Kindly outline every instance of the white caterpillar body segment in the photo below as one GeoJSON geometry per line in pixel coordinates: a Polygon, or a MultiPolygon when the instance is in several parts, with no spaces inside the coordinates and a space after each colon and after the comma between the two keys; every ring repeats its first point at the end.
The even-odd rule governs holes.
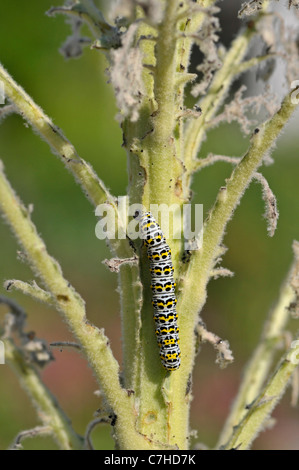
{"type": "Polygon", "coordinates": [[[152,294],[152,301],[154,312],[154,318],[156,326],[156,335],[158,344],[160,348],[160,356],[163,367],[169,371],[177,370],[180,366],[180,361],[181,353],[179,345],[179,329],[177,325],[176,296],[175,291],[176,284],[174,280],[173,273],[174,269],[172,265],[171,255],[171,251],[168,245],[160,227],[150,212],[140,213],[138,217],[140,224],[141,234],[147,249],[148,257],[150,261],[151,284],[152,294]]]}

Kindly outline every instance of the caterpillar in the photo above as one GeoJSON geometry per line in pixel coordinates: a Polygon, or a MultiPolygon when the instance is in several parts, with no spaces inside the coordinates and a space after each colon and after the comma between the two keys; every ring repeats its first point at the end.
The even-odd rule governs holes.
{"type": "Polygon", "coordinates": [[[154,312],[154,318],[156,327],[155,332],[160,351],[160,356],[162,365],[166,370],[171,371],[177,370],[180,366],[180,361],[181,353],[179,345],[179,329],[177,324],[178,314],[177,316],[176,305],[177,301],[175,293],[176,284],[174,280],[173,273],[174,269],[172,263],[171,250],[167,243],[160,227],[150,212],[143,212],[135,214],[140,224],[140,232],[147,250],[147,254],[150,262],[152,301],[154,312]]]}

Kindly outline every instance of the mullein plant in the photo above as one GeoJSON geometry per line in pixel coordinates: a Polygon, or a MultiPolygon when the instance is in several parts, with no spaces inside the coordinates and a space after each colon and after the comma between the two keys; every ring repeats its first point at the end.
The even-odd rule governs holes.
{"type": "MultiPolygon", "coordinates": [[[[108,240],[112,255],[106,266],[118,274],[121,311],[123,363],[118,365],[103,329],[90,323],[86,314],[85,302],[64,276],[61,267],[48,251],[32,220],[30,209],[24,206],[7,179],[2,165],[0,169],[0,211],[15,236],[36,277],[36,281],[9,280],[4,284],[9,293],[16,290],[55,307],[61,314],[74,336],[74,344],[87,359],[98,382],[102,398],[101,413],[88,425],[85,436],[79,436],[72,427],[70,421],[40,378],[37,368],[53,360],[44,341],[25,331],[25,313],[10,297],[0,298],[10,310],[1,327],[1,340],[5,347],[6,358],[38,410],[39,426],[18,435],[10,448],[20,448],[22,439],[43,434],[52,435],[62,449],[93,449],[91,432],[98,423],[110,423],[117,449],[180,450],[191,448],[190,407],[192,399],[192,372],[200,343],[207,341],[214,345],[221,368],[233,361],[229,343],[208,330],[199,315],[206,301],[208,283],[211,279],[233,274],[220,265],[225,249],[223,242],[224,233],[248,185],[254,180],[261,184],[269,237],[274,235],[278,217],[276,199],[262,172],[262,166],[272,163],[271,152],[281,132],[291,118],[299,103],[299,60],[297,32],[284,27],[283,18],[272,11],[270,0],[253,0],[240,4],[239,17],[243,19],[241,30],[227,49],[219,43],[219,11],[226,6],[213,0],[120,0],[109,5],[109,23],[92,0],[74,0],[48,10],[48,15],[64,14],[73,30],[60,50],[68,58],[80,56],[83,46],[90,46],[96,55],[103,52],[109,64],[107,71],[119,111],[117,116],[123,132],[123,147],[127,154],[128,172],[128,204],[140,203],[147,209],[151,204],[184,205],[192,199],[191,185],[194,174],[219,161],[227,162],[232,168],[231,175],[223,183],[204,223],[201,248],[184,254],[184,240],[174,239],[172,227],[167,242],[171,248],[176,285],[178,323],[180,334],[181,366],[170,372],[161,367],[154,331],[147,255],[141,243],[132,243],[128,236],[108,240]],[[201,146],[209,131],[223,121],[229,122],[238,121],[244,134],[252,134],[246,154],[237,157],[201,153],[201,146]],[[241,84],[233,97],[229,92],[236,79],[241,81],[245,72],[254,68],[269,76],[278,57],[285,61],[285,81],[288,91],[281,101],[273,98],[267,86],[260,96],[244,96],[246,87],[241,84]],[[189,73],[190,56],[194,44],[201,50],[201,60],[196,73],[189,73]],[[266,51],[261,55],[253,55],[251,47],[253,38],[259,38],[266,51]],[[267,114],[266,121],[253,124],[252,115],[262,108],[267,114]],[[186,85],[196,104],[190,110],[186,105],[186,85]],[[89,26],[89,37],[81,37],[82,25],[89,26]]],[[[241,385],[217,443],[217,449],[248,449],[257,435],[265,426],[295,371],[299,357],[299,337],[295,338],[276,365],[277,350],[291,317],[298,317],[299,275],[299,242],[293,241],[294,260],[276,303],[269,315],[258,345],[246,367],[241,385]]],[[[0,80],[4,85],[6,104],[0,108],[1,118],[16,112],[44,139],[74,177],[94,207],[103,204],[110,208],[120,230],[126,231],[126,222],[119,210],[117,201],[89,164],[79,156],[71,142],[0,64],[0,80]]],[[[299,21],[298,1],[290,0],[287,5],[299,21]]]]}

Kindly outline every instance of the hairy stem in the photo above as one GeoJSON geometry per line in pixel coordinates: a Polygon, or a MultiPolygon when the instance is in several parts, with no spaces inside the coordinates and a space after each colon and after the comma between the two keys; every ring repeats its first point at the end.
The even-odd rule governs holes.
{"type": "Polygon", "coordinates": [[[289,307],[296,297],[294,289],[290,286],[290,279],[292,279],[295,273],[299,273],[299,265],[298,260],[292,267],[285,283],[282,289],[277,303],[275,307],[271,312],[262,334],[261,339],[248,364],[246,367],[238,393],[219,439],[217,447],[224,446],[229,439],[234,429],[241,421],[247,413],[247,408],[259,394],[272,366],[276,350],[275,346],[281,339],[285,327],[290,315],[289,307]]]}
{"type": "MultiPolygon", "coordinates": [[[[47,426],[38,426],[34,428],[29,430],[22,431],[18,434],[13,442],[8,449],[9,450],[18,450],[22,449],[22,445],[21,442],[26,439],[31,438],[33,438],[39,436],[47,436],[51,435],[52,432],[51,427],[47,426]]],[[[64,450],[69,450],[67,449],[61,449],[64,450]]]]}
{"type": "MultiPolygon", "coordinates": [[[[175,202],[180,203],[179,193],[181,192],[180,175],[182,171],[173,137],[173,133],[176,122],[175,118],[177,110],[176,97],[174,93],[176,64],[177,58],[176,21],[179,1],[165,2],[165,11],[163,20],[158,27],[158,38],[156,42],[155,56],[156,62],[153,76],[154,80],[154,98],[158,109],[150,118],[150,124],[152,131],[144,138],[142,145],[145,150],[141,158],[141,165],[145,170],[147,179],[144,188],[142,202],[146,208],[151,204],[165,204],[170,205],[175,202]]],[[[141,405],[139,417],[139,424],[141,432],[148,434],[153,433],[155,439],[163,443],[166,448],[175,444],[181,449],[186,448],[186,434],[184,429],[174,429],[169,422],[169,410],[163,394],[163,382],[166,374],[161,367],[154,331],[153,310],[149,286],[148,263],[144,254],[141,265],[143,275],[144,293],[144,300],[142,312],[141,344],[143,345],[143,353],[140,365],[140,380],[137,391],[141,405]],[[158,353],[153,357],[152,351],[156,351],[158,353]]],[[[176,267],[180,248],[177,240],[172,245],[174,263],[176,267]]],[[[172,236],[171,232],[169,236],[171,242],[172,236]]]]}
{"type": "Polygon", "coordinates": [[[42,382],[40,377],[35,368],[26,361],[22,353],[15,345],[12,340],[7,339],[4,341],[5,347],[5,356],[8,362],[18,377],[21,385],[30,397],[38,413],[38,415],[44,425],[49,427],[52,435],[59,446],[62,450],[83,450],[84,439],[76,434],[71,425],[70,421],[60,408],[56,400],[47,388],[42,382]]]}
{"type": "MultiPolygon", "coordinates": [[[[116,230],[116,237],[108,241],[112,252],[120,258],[131,258],[134,253],[126,238],[118,240],[118,224],[121,231],[125,232],[125,221],[120,220],[117,206],[114,198],[109,192],[102,181],[98,177],[89,164],[79,157],[74,147],[63,134],[60,130],[24,90],[20,87],[0,64],[0,79],[4,82],[6,96],[14,103],[14,107],[23,116],[49,145],[53,152],[57,154],[79,183],[84,193],[94,206],[106,203],[114,208],[114,214],[116,230]]],[[[138,267],[131,267],[127,265],[121,265],[119,273],[119,283],[122,294],[121,299],[121,306],[124,344],[124,362],[125,374],[128,379],[126,383],[128,387],[132,387],[132,381],[131,377],[134,369],[132,365],[136,356],[135,348],[136,340],[136,334],[131,334],[137,329],[132,327],[132,321],[127,321],[127,316],[131,319],[137,315],[139,298],[138,289],[140,283],[138,267]]]]}
{"type": "Polygon", "coordinates": [[[182,362],[187,364],[179,373],[183,375],[180,380],[187,386],[193,364],[195,347],[194,329],[198,319],[198,314],[201,310],[206,300],[206,287],[218,255],[226,226],[238,204],[246,188],[250,182],[257,168],[261,164],[264,157],[274,144],[282,129],[286,124],[295,110],[297,105],[293,103],[290,94],[285,97],[280,109],[274,117],[263,125],[261,129],[252,138],[251,145],[248,151],[240,162],[235,168],[225,187],[220,189],[216,202],[204,225],[203,241],[201,249],[192,255],[188,269],[179,287],[178,306],[182,324],[184,325],[181,334],[182,362]],[[196,284],[197,289],[193,289],[196,284]]]}
{"type": "Polygon", "coordinates": [[[94,172],[89,164],[79,157],[75,149],[61,131],[32,99],[13,79],[0,63],[0,80],[4,82],[6,96],[14,105],[23,118],[27,120],[30,124],[50,146],[53,152],[59,156],[81,185],[85,193],[95,206],[101,203],[108,201],[114,204],[113,198],[94,172]]]}
{"type": "Polygon", "coordinates": [[[4,286],[8,292],[14,289],[18,290],[26,295],[32,296],[35,300],[46,303],[49,307],[54,305],[53,299],[51,294],[42,289],[37,285],[34,280],[31,284],[18,280],[9,280],[4,283],[4,286]]]}
{"type": "Polygon", "coordinates": [[[51,294],[56,307],[63,315],[73,333],[82,346],[83,351],[92,367],[109,406],[118,417],[115,427],[116,438],[122,448],[149,448],[150,443],[135,431],[135,420],[132,400],[126,390],[122,389],[119,380],[119,366],[112,353],[108,340],[103,331],[97,328],[86,321],[84,301],[64,277],[58,264],[47,252],[46,246],[38,234],[35,227],[30,219],[30,215],[26,209],[20,202],[6,178],[3,172],[0,172],[0,210],[20,243],[34,272],[39,276],[46,288],[51,294]]]}
{"type": "Polygon", "coordinates": [[[290,348],[284,356],[274,373],[261,393],[250,406],[248,411],[238,426],[236,426],[232,435],[224,449],[232,449],[245,450],[249,448],[251,444],[258,434],[263,428],[263,426],[282,396],[294,371],[298,365],[299,345],[298,336],[293,347],[290,348]]]}
{"type": "MultiPolygon", "coordinates": [[[[240,65],[245,56],[252,38],[256,33],[256,28],[252,24],[245,28],[243,32],[239,34],[226,54],[221,67],[216,73],[206,96],[200,102],[200,106],[202,110],[202,115],[199,119],[191,121],[186,128],[185,141],[185,164],[187,169],[191,170],[205,135],[206,130],[205,126],[215,115],[223,102],[232,83],[236,76],[241,72],[240,65]]],[[[256,24],[262,16],[262,12],[256,20],[256,24]]],[[[266,9],[267,5],[263,7],[266,9]]]]}

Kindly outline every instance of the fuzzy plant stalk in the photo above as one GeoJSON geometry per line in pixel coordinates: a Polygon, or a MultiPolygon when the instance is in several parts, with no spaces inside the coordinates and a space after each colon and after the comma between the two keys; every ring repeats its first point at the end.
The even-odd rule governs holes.
{"type": "Polygon", "coordinates": [[[37,412],[37,416],[41,422],[41,426],[19,433],[9,449],[16,450],[23,448],[21,442],[28,437],[39,435],[47,435],[52,436],[62,450],[82,450],[84,441],[74,430],[69,419],[62,410],[57,400],[44,384],[38,369],[45,366],[54,359],[45,342],[29,332],[25,331],[27,314],[15,301],[6,297],[0,296],[0,305],[6,306],[9,310],[5,317],[3,329],[0,333],[5,353],[5,359],[15,373],[18,379],[20,384],[31,400],[37,412]]]}
{"type": "Polygon", "coordinates": [[[284,393],[291,377],[298,365],[299,349],[298,336],[295,341],[296,346],[289,349],[284,356],[266,385],[262,391],[248,407],[249,410],[241,421],[235,427],[231,437],[224,448],[230,450],[234,449],[243,450],[249,449],[253,441],[259,433],[267,427],[267,420],[284,393]],[[265,423],[263,427],[261,423],[265,423]]]}
{"type": "MultiPolygon", "coordinates": [[[[244,19],[240,32],[227,50],[219,44],[219,9],[214,0],[150,0],[146,1],[122,0],[111,6],[111,23],[107,22],[92,0],[75,0],[60,7],[52,7],[48,15],[63,14],[73,21],[73,33],[62,48],[67,57],[78,56],[84,43],[92,43],[92,50],[104,53],[109,64],[109,79],[114,90],[119,112],[118,117],[123,133],[123,147],[127,153],[128,169],[128,204],[141,204],[148,210],[152,205],[176,208],[180,214],[184,205],[190,202],[192,178],[195,172],[219,161],[226,161],[234,167],[230,176],[223,184],[204,223],[201,248],[193,251],[183,263],[184,240],[175,238],[180,229],[181,216],[173,218],[167,241],[171,248],[174,273],[177,285],[177,306],[180,331],[181,367],[171,373],[162,368],[155,336],[150,286],[149,262],[143,244],[117,235],[126,233],[128,219],[124,217],[115,199],[88,163],[79,156],[74,147],[35,102],[13,79],[4,67],[0,66],[0,80],[4,83],[6,96],[10,103],[6,114],[18,112],[45,141],[75,177],[94,207],[105,204],[119,229],[115,238],[108,240],[113,258],[106,261],[107,267],[119,274],[123,350],[122,381],[119,376],[120,367],[113,355],[104,332],[87,321],[84,301],[64,277],[58,263],[50,256],[31,219],[30,214],[16,196],[3,171],[0,175],[0,209],[21,245],[33,270],[46,288],[16,280],[10,282],[9,286],[54,306],[63,315],[93,370],[105,399],[106,415],[113,416],[113,434],[119,449],[188,449],[190,445],[190,405],[192,398],[191,380],[197,349],[199,314],[205,304],[207,285],[211,278],[231,273],[218,265],[225,250],[222,244],[226,227],[250,182],[255,178],[262,186],[270,235],[274,234],[278,216],[275,198],[266,180],[259,171],[264,162],[270,162],[270,154],[280,134],[298,106],[297,89],[290,88],[298,55],[290,57],[295,38],[286,36],[282,51],[278,48],[270,2],[253,0],[243,5],[238,15],[244,19]],[[289,90],[279,104],[270,106],[267,93],[257,97],[243,97],[243,86],[232,99],[228,94],[235,79],[251,68],[271,64],[277,55],[283,56],[287,64],[287,82],[289,90]],[[233,158],[225,155],[201,155],[201,146],[210,129],[225,120],[229,122],[237,120],[244,131],[251,134],[250,146],[243,156],[233,158]],[[202,63],[198,65],[199,75],[189,72],[191,52],[195,44],[202,52],[202,63]],[[250,44],[254,37],[261,37],[267,51],[264,55],[250,57],[250,44]],[[255,126],[246,113],[259,110],[265,102],[269,117],[255,126]],[[86,23],[92,34],[88,42],[80,37],[80,26],[86,23]],[[193,96],[194,107],[188,108],[185,101],[187,84],[193,96]]],[[[231,437],[231,424],[223,431],[228,448],[238,446],[241,438],[244,449],[249,446],[277,402],[273,400],[265,412],[235,413],[233,419],[239,423],[238,434],[231,437]]],[[[264,393],[275,390],[281,396],[295,367],[289,366],[287,355],[264,393]]],[[[212,337],[220,355],[226,356],[214,336],[201,329],[201,335],[212,337]]],[[[255,398],[261,391],[261,385],[252,392],[255,398]]],[[[292,286],[287,299],[293,296],[296,289],[292,286]]],[[[259,400],[255,409],[262,410],[259,400]]],[[[158,211],[158,222],[164,223],[158,211]]]]}
{"type": "Polygon", "coordinates": [[[39,375],[36,370],[26,359],[20,350],[16,346],[10,339],[4,342],[5,347],[6,359],[16,374],[21,385],[28,394],[37,410],[38,415],[44,426],[35,434],[46,434],[52,436],[62,450],[83,450],[83,439],[78,436],[74,431],[72,427],[69,419],[60,408],[56,400],[41,380],[39,375]]]}
{"type": "Polygon", "coordinates": [[[259,426],[260,418],[255,416],[261,412],[269,415],[275,404],[281,397],[288,382],[285,374],[291,377],[292,372],[296,367],[297,342],[292,342],[285,356],[278,365],[268,384],[265,385],[274,362],[277,351],[281,344],[286,342],[287,335],[285,330],[289,320],[290,312],[297,304],[297,294],[295,286],[299,277],[299,242],[294,242],[293,246],[295,258],[288,275],[283,285],[277,302],[271,311],[266,322],[259,342],[245,369],[244,374],[238,393],[220,436],[218,446],[234,447],[240,444],[247,448],[257,433],[261,430],[259,426]],[[243,425],[246,421],[247,433],[252,433],[242,443],[243,425]],[[271,387],[277,387],[270,392],[271,387]],[[268,395],[268,399],[264,398],[268,395]]]}

